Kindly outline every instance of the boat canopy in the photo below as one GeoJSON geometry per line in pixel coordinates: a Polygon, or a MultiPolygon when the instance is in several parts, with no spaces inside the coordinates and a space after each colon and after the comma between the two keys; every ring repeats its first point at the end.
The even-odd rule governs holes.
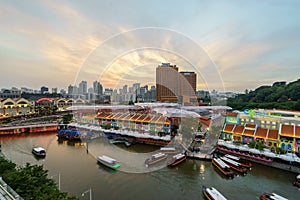
{"type": "Polygon", "coordinates": [[[151,156],[155,159],[165,156],[166,155],[162,153],[158,153],[151,156]]]}
{"type": "Polygon", "coordinates": [[[32,149],[35,150],[33,151],[40,152],[44,151],[45,153],[45,149],[41,147],[36,147],[32,149]]]}
{"type": "Polygon", "coordinates": [[[173,151],[177,150],[173,147],[163,147],[159,149],[162,151],[173,151]]]}
{"type": "Polygon", "coordinates": [[[211,188],[207,188],[206,190],[210,195],[211,197],[212,195],[213,199],[218,200],[227,200],[219,191],[212,187],[211,188]]]}
{"type": "Polygon", "coordinates": [[[221,157],[221,159],[235,166],[240,166],[240,163],[239,163],[235,161],[225,157],[221,157]]]}
{"type": "Polygon", "coordinates": [[[178,154],[173,156],[173,158],[178,159],[180,159],[184,157],[185,155],[181,153],[178,154]]]}
{"type": "Polygon", "coordinates": [[[216,159],[213,159],[223,168],[227,168],[225,167],[230,168],[230,167],[219,158],[216,159]]]}
{"type": "Polygon", "coordinates": [[[228,154],[227,154],[224,156],[230,159],[232,159],[238,161],[241,159],[239,157],[228,154]]]}
{"type": "Polygon", "coordinates": [[[277,200],[288,200],[288,199],[281,196],[275,193],[271,193],[273,194],[269,197],[272,199],[277,200]]]}
{"type": "Polygon", "coordinates": [[[100,156],[98,157],[99,159],[104,161],[110,164],[112,164],[116,163],[116,160],[107,156],[103,155],[104,156],[100,156]]]}

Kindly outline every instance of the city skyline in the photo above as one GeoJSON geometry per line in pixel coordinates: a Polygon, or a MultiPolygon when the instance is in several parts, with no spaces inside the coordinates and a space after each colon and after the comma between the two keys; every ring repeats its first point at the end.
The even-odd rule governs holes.
{"type": "MultiPolygon", "coordinates": [[[[126,82],[129,86],[134,82],[139,82],[143,85],[155,85],[155,69],[159,63],[168,62],[179,66],[186,70],[193,70],[193,66],[188,66],[190,60],[184,60],[184,55],[176,54],[178,49],[176,41],[186,43],[184,37],[195,42],[205,53],[199,54],[192,45],[188,45],[190,54],[197,52],[197,56],[207,57],[215,65],[214,73],[219,75],[222,83],[218,85],[208,84],[204,77],[200,73],[197,89],[204,90],[213,89],[237,92],[242,92],[246,89],[252,90],[261,85],[269,85],[277,81],[296,81],[299,77],[299,37],[296,33],[300,30],[300,14],[297,9],[300,2],[292,1],[279,2],[269,1],[260,2],[256,1],[250,2],[225,1],[211,2],[207,1],[175,2],[146,2],[132,1],[115,4],[108,1],[99,1],[84,3],[80,1],[64,2],[41,1],[19,2],[0,2],[1,41],[0,50],[1,67],[0,72],[0,88],[22,87],[39,88],[44,85],[50,88],[56,87],[65,89],[70,84],[76,84],[82,80],[99,80],[104,88],[118,88],[126,82]],[[154,42],[148,34],[150,30],[146,28],[143,33],[135,31],[144,27],[156,27],[161,30],[155,35],[165,49],[140,49],[120,54],[113,41],[104,43],[114,36],[123,33],[125,43],[119,43],[118,47],[122,48],[132,43],[145,47],[154,42]],[[102,44],[106,44],[106,49],[112,48],[106,54],[114,59],[109,67],[98,60],[96,70],[88,65],[93,62],[91,55],[102,44]],[[223,83],[225,88],[219,88],[223,83]]],[[[203,72],[202,66],[206,62],[198,62],[196,68],[203,72]]]]}

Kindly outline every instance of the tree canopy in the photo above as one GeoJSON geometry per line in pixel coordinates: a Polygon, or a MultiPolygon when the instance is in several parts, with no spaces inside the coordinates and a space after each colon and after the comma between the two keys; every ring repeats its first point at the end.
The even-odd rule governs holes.
{"type": "Polygon", "coordinates": [[[5,182],[19,194],[24,200],[31,199],[43,199],[71,200],[75,200],[79,198],[68,196],[68,193],[62,192],[58,189],[56,184],[53,180],[48,178],[48,171],[43,169],[43,166],[35,165],[31,165],[28,163],[23,167],[16,167],[16,164],[9,161],[2,157],[0,157],[0,174],[5,182]]]}
{"type": "Polygon", "coordinates": [[[228,99],[227,105],[237,110],[251,109],[258,108],[271,109],[276,108],[274,109],[295,110],[300,110],[300,79],[296,80],[298,81],[291,82],[287,85],[286,82],[276,82],[271,86],[261,86],[256,89],[245,94],[238,95],[237,97],[228,99]]]}

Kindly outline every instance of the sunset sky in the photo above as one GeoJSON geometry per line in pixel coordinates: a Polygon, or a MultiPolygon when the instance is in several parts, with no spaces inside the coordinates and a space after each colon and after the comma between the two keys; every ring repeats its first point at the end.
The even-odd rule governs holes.
{"type": "Polygon", "coordinates": [[[246,89],[254,89],[261,85],[270,85],[276,81],[293,81],[300,78],[300,1],[294,0],[281,1],[277,0],[251,1],[223,0],[213,1],[209,0],[181,1],[168,0],[160,1],[110,1],[106,0],[84,1],[80,0],[58,1],[38,1],[0,0],[0,88],[23,87],[38,89],[42,86],[65,88],[70,84],[75,84],[84,79],[91,85],[93,80],[100,80],[104,87],[118,88],[124,84],[130,85],[135,82],[151,85],[155,83],[155,69],[161,62],[170,62],[179,66],[181,70],[197,71],[198,77],[198,89],[214,89],[238,92],[242,92],[246,89]]]}

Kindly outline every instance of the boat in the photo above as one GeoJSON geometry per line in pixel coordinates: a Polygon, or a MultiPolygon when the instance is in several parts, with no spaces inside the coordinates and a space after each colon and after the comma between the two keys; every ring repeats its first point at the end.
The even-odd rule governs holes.
{"type": "Polygon", "coordinates": [[[35,147],[32,149],[32,154],[33,152],[34,156],[42,158],[46,156],[46,150],[44,148],[40,147],[35,147]]]}
{"type": "Polygon", "coordinates": [[[300,188],[300,174],[296,176],[296,179],[293,184],[295,185],[293,186],[296,186],[300,188]]]}
{"type": "Polygon", "coordinates": [[[175,155],[172,157],[172,159],[167,162],[167,166],[172,167],[174,167],[185,161],[186,161],[186,156],[184,154],[180,153],[175,155]]]}
{"type": "Polygon", "coordinates": [[[122,165],[119,163],[114,159],[105,155],[101,155],[103,156],[99,156],[97,159],[97,160],[99,163],[104,165],[112,169],[116,169],[120,167],[122,165]]]}
{"type": "Polygon", "coordinates": [[[245,167],[241,166],[242,165],[238,162],[230,159],[224,156],[225,157],[221,157],[221,158],[224,162],[230,166],[230,168],[238,172],[243,174],[244,175],[248,174],[247,173],[247,169],[245,167]]]}
{"type": "Polygon", "coordinates": [[[146,159],[145,161],[146,167],[147,167],[152,164],[154,164],[167,158],[167,155],[163,153],[158,153],[151,156],[151,157],[146,159]]]}
{"type": "Polygon", "coordinates": [[[219,191],[212,187],[208,187],[202,186],[202,191],[204,196],[209,200],[227,200],[219,191]]]}
{"type": "Polygon", "coordinates": [[[218,150],[222,152],[225,152],[226,153],[235,155],[245,157],[250,159],[264,162],[269,163],[273,162],[273,158],[266,157],[266,156],[255,154],[248,152],[240,151],[236,149],[229,149],[220,145],[218,145],[218,150]]]}
{"type": "Polygon", "coordinates": [[[234,178],[234,173],[230,170],[230,166],[229,166],[225,163],[219,158],[213,158],[212,163],[215,167],[219,169],[222,173],[223,174],[229,178],[234,178]]]}
{"type": "Polygon", "coordinates": [[[239,157],[228,154],[226,154],[225,157],[230,158],[228,159],[234,160],[240,163],[240,165],[249,169],[253,168],[252,167],[252,163],[245,161],[244,161],[239,157]]]}
{"type": "Polygon", "coordinates": [[[288,200],[288,199],[279,195],[275,193],[264,193],[260,196],[260,200],[288,200]]]}
{"type": "Polygon", "coordinates": [[[132,146],[130,145],[132,144],[125,139],[111,139],[108,141],[112,144],[125,144],[126,147],[132,146]]]}
{"type": "Polygon", "coordinates": [[[178,154],[179,153],[178,149],[177,151],[175,147],[161,147],[160,150],[161,153],[168,154],[178,154]]]}

